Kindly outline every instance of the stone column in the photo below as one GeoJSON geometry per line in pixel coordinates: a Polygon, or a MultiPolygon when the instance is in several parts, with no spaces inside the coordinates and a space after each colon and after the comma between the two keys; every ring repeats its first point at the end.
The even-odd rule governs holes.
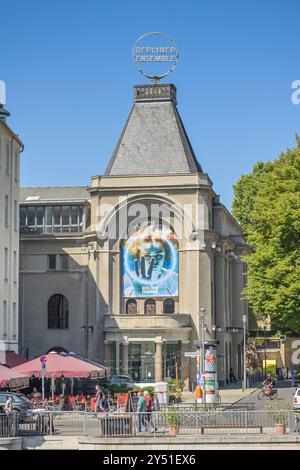
{"type": "Polygon", "coordinates": [[[189,363],[189,358],[185,356],[185,352],[188,352],[190,343],[189,340],[184,340],[186,341],[181,341],[181,378],[184,384],[184,391],[189,391],[190,373],[189,375],[190,370],[189,363]]]}
{"type": "Polygon", "coordinates": [[[127,340],[123,340],[121,344],[121,367],[122,373],[128,375],[128,356],[129,344],[127,340]]]}
{"type": "Polygon", "coordinates": [[[104,365],[111,368],[113,367],[112,360],[112,342],[110,341],[105,340],[104,343],[104,350],[105,348],[104,357],[104,365]]]}
{"type": "Polygon", "coordinates": [[[163,378],[163,353],[162,355],[163,349],[163,341],[161,337],[157,337],[155,341],[155,382],[161,382],[163,378]]]}

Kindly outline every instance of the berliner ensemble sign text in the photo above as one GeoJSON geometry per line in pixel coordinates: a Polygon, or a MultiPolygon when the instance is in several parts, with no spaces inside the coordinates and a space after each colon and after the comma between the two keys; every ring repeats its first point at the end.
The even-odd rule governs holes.
{"type": "Polygon", "coordinates": [[[179,60],[179,53],[174,39],[165,33],[157,32],[150,32],[152,33],[147,33],[137,39],[132,51],[132,57],[134,65],[136,66],[141,74],[155,82],[156,82],[166,76],[174,70],[179,60]]]}
{"type": "Polygon", "coordinates": [[[178,50],[174,47],[135,47],[135,58],[136,62],[177,62],[177,56],[178,50]]]}

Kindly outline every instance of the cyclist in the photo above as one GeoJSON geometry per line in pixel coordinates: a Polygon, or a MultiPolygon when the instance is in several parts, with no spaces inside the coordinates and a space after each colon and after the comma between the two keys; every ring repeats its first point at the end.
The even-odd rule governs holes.
{"type": "Polygon", "coordinates": [[[269,374],[266,379],[262,382],[263,389],[266,395],[270,395],[270,393],[272,389],[275,385],[275,381],[271,375],[269,374]]]}

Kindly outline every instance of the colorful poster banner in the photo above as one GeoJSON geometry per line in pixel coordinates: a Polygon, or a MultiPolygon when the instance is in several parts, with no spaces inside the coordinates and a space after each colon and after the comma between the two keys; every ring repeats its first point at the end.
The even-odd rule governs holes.
{"type": "Polygon", "coordinates": [[[153,224],[142,227],[131,235],[128,240],[124,242],[122,249],[122,273],[123,287],[122,291],[123,297],[155,297],[178,296],[178,242],[174,233],[168,227],[153,224]]]}

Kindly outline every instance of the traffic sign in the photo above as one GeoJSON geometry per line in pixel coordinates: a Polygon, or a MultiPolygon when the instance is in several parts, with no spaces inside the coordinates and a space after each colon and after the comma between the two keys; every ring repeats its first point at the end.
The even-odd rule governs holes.
{"type": "Polygon", "coordinates": [[[47,356],[44,355],[40,357],[40,361],[42,364],[47,362],[47,356]]]}
{"type": "Polygon", "coordinates": [[[193,352],[185,352],[185,357],[197,357],[201,356],[201,352],[199,351],[195,351],[193,352]]]}

